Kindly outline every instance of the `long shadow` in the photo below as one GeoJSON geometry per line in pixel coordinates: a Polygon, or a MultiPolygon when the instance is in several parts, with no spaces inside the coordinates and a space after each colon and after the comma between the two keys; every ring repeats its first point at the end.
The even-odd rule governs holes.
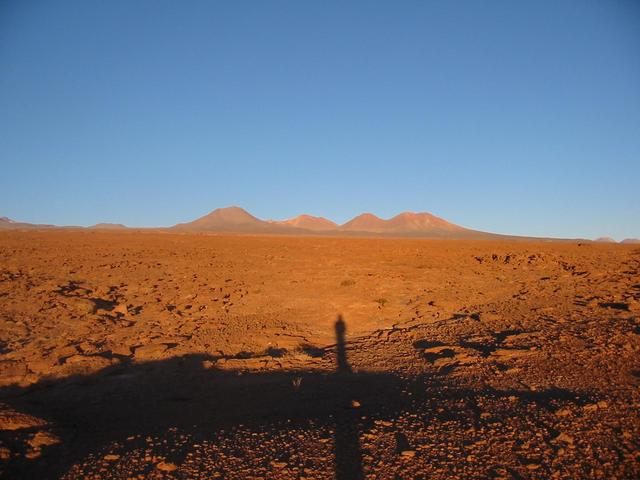
{"type": "Polygon", "coordinates": [[[358,421],[357,413],[352,402],[359,402],[356,398],[359,392],[354,387],[353,380],[357,386],[358,379],[353,377],[353,373],[347,359],[345,338],[346,330],[346,324],[340,315],[335,323],[337,370],[335,376],[341,376],[347,395],[347,403],[342,405],[336,413],[336,436],[334,442],[335,476],[337,480],[360,479],[364,478],[362,466],[362,455],[359,442],[358,421]]]}
{"type": "MultiPolygon", "coordinates": [[[[45,380],[26,388],[13,386],[0,389],[0,402],[19,412],[37,417],[47,422],[61,441],[57,444],[43,447],[41,456],[30,460],[21,455],[13,456],[4,469],[7,478],[58,478],[68,472],[72,466],[103,450],[115,442],[122,444],[131,436],[148,437],[161,436],[174,429],[200,439],[240,425],[258,430],[286,428],[293,423],[307,425],[312,420],[315,427],[335,429],[333,444],[335,478],[341,480],[365,478],[358,432],[371,428],[376,420],[393,421],[400,413],[441,395],[463,399],[472,397],[480,392],[439,387],[438,381],[422,376],[408,380],[392,374],[352,371],[347,358],[346,325],[340,316],[336,322],[336,369],[333,373],[305,370],[258,373],[221,371],[210,367],[214,358],[207,355],[189,355],[140,364],[123,362],[89,375],[79,375],[49,381],[45,380]]],[[[485,389],[482,393],[503,396],[518,395],[525,401],[549,405],[553,399],[576,398],[571,392],[490,392],[485,389]]],[[[9,442],[13,451],[26,451],[25,439],[36,430],[27,429],[10,432],[9,442]]],[[[183,462],[188,453],[186,447],[172,459],[177,465],[183,462]]],[[[406,443],[402,432],[396,432],[397,444],[406,443]]]]}

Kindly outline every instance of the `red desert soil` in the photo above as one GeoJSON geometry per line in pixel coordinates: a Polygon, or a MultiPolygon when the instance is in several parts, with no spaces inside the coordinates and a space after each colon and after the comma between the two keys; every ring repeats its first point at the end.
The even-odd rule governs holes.
{"type": "Polygon", "coordinates": [[[98,230],[0,232],[0,475],[9,478],[149,478],[418,479],[473,478],[536,479],[639,478],[640,470],[640,248],[636,245],[392,239],[226,236],[98,230]]]}

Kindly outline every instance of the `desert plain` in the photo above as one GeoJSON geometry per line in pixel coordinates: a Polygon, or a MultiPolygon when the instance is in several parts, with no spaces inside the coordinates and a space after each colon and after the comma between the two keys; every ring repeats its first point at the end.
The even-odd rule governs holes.
{"type": "Polygon", "coordinates": [[[0,475],[5,478],[196,479],[469,479],[630,479],[640,477],[640,246],[598,243],[226,235],[140,231],[36,230],[0,232],[0,475]]]}

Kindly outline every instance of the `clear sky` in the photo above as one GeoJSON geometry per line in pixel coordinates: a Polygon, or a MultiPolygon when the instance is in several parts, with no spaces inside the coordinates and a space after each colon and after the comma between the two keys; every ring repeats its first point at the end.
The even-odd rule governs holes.
{"type": "Polygon", "coordinates": [[[4,1],[0,1],[0,215],[28,222],[86,225],[106,221],[138,226],[166,226],[196,218],[217,207],[235,204],[262,218],[286,218],[305,212],[342,222],[366,210],[387,218],[401,211],[428,211],[469,228],[512,234],[570,237],[640,237],[640,2],[634,0],[466,1],[89,1],[4,1]]]}

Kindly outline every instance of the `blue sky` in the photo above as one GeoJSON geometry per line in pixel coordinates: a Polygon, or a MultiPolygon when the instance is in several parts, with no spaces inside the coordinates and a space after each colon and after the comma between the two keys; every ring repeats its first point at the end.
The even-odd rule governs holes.
{"type": "Polygon", "coordinates": [[[238,204],[261,218],[285,218],[304,212],[342,222],[365,210],[387,218],[401,211],[428,211],[470,228],[512,234],[568,237],[640,236],[640,1],[409,1],[397,2],[287,1],[180,2],[148,1],[4,1],[0,5],[0,214],[28,222],[87,225],[108,220],[136,226],[163,226],[193,219],[217,207],[238,204]]]}

